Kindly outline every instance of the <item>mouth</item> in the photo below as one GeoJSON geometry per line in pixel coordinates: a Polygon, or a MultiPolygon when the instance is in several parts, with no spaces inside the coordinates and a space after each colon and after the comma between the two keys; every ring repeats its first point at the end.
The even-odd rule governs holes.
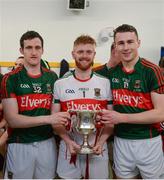
{"type": "Polygon", "coordinates": [[[80,62],[89,62],[91,60],[87,59],[79,59],[80,62]]]}
{"type": "Polygon", "coordinates": [[[130,56],[131,52],[124,52],[123,55],[127,57],[128,56],[130,56]]]}
{"type": "Polygon", "coordinates": [[[31,57],[31,59],[37,59],[37,57],[33,57],[35,56],[31,57]]]}

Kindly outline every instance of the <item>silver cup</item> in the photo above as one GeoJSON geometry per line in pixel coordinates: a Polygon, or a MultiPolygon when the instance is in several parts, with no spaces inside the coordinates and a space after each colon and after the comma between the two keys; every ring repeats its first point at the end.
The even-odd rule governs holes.
{"type": "Polygon", "coordinates": [[[92,147],[89,145],[88,140],[89,135],[95,131],[95,119],[97,112],[95,111],[87,110],[83,110],[81,111],[71,111],[71,115],[72,114],[77,118],[73,118],[73,120],[74,122],[72,123],[74,127],[77,131],[78,132],[83,135],[83,142],[81,146],[81,148],[79,152],[81,154],[89,154],[93,153],[92,147]]]}

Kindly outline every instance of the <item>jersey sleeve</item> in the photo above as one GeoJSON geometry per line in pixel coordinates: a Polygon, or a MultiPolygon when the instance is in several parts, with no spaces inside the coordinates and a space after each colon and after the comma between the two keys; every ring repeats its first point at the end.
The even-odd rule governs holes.
{"type": "Polygon", "coordinates": [[[150,77],[151,79],[149,83],[150,83],[150,88],[151,92],[156,92],[160,94],[164,94],[164,75],[163,75],[161,70],[159,69],[161,68],[154,68],[154,71],[151,71],[150,77]]]}
{"type": "Polygon", "coordinates": [[[57,80],[54,85],[53,96],[53,102],[54,104],[59,103],[60,103],[60,85],[58,80],[57,80]]]}
{"type": "Polygon", "coordinates": [[[106,85],[106,89],[107,97],[108,105],[112,105],[113,103],[113,99],[111,89],[110,82],[107,78],[106,85]]]}
{"type": "Polygon", "coordinates": [[[9,98],[14,98],[16,97],[15,93],[15,89],[16,81],[13,77],[14,76],[10,76],[9,74],[8,74],[4,75],[4,76],[2,80],[1,87],[1,95],[2,99],[9,98]]]}

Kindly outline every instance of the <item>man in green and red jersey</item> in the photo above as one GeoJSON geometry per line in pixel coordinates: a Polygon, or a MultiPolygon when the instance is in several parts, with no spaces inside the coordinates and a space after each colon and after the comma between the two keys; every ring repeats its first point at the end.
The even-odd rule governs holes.
{"type": "Polygon", "coordinates": [[[139,173],[142,178],[162,178],[164,173],[164,162],[161,137],[153,124],[161,122],[164,120],[164,113],[163,109],[164,105],[164,78],[159,67],[149,61],[139,57],[138,50],[140,43],[137,31],[132,25],[123,24],[115,29],[114,34],[114,41],[117,52],[121,60],[121,63],[111,70],[110,74],[111,86],[112,90],[114,111],[104,110],[101,116],[97,117],[104,123],[115,124],[114,134],[115,132],[114,145],[114,167],[117,178],[137,178],[139,173]]]}
{"type": "Polygon", "coordinates": [[[41,66],[41,57],[43,53],[43,39],[40,34],[34,31],[28,31],[23,34],[20,40],[20,51],[24,57],[24,65],[10,72],[3,77],[2,84],[2,101],[4,110],[5,118],[7,121],[10,128],[8,143],[6,168],[5,173],[5,178],[24,179],[40,178],[54,179],[57,159],[56,154],[56,144],[53,135],[53,131],[51,125],[57,124],[59,125],[67,123],[67,119],[71,116],[66,112],[60,112],[50,115],[53,96],[53,87],[57,77],[55,73],[41,66]]]}

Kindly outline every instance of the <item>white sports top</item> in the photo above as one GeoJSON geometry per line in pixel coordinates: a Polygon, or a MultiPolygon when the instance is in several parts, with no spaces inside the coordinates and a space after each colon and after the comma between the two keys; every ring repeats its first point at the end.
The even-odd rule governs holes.
{"type": "Polygon", "coordinates": [[[75,77],[74,72],[75,71],[70,71],[70,72],[66,74],[63,78],[59,79],[55,82],[54,89],[54,103],[60,103],[61,105],[61,111],[74,110],[97,110],[106,109],[108,104],[112,104],[112,97],[110,87],[110,83],[108,79],[93,72],[90,78],[90,79],[83,81],[85,80],[80,80],[75,77]]]}

